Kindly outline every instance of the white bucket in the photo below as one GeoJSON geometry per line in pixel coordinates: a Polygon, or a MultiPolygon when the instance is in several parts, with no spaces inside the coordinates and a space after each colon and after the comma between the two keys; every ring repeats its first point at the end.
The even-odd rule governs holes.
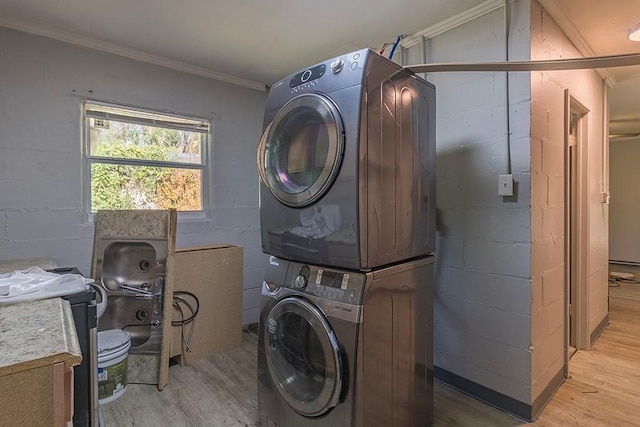
{"type": "Polygon", "coordinates": [[[115,329],[98,332],[98,396],[100,404],[106,404],[120,397],[125,391],[127,384],[127,373],[128,351],[131,345],[129,332],[115,329]]]}

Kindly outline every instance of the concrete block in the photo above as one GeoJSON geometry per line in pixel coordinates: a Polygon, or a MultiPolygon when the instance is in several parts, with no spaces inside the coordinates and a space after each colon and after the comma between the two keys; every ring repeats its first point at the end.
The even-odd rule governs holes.
{"type": "Polygon", "coordinates": [[[244,265],[253,268],[261,268],[267,265],[269,257],[269,255],[263,253],[260,248],[249,248],[244,251],[244,265]]]}
{"type": "Polygon", "coordinates": [[[66,239],[78,236],[79,224],[83,223],[83,211],[79,210],[50,210],[18,212],[7,212],[7,232],[9,240],[18,241],[40,240],[57,239],[66,239]]]}
{"type": "Polygon", "coordinates": [[[438,209],[437,216],[437,230],[441,238],[448,238],[453,237],[462,238],[466,236],[467,228],[466,219],[468,210],[463,208],[450,208],[448,209],[438,209]]]}
{"type": "MultiPolygon", "coordinates": [[[[511,165],[513,173],[519,174],[524,173],[531,173],[533,162],[533,150],[532,143],[528,135],[524,137],[518,137],[512,134],[511,143],[511,165]]],[[[526,132],[528,133],[528,128],[526,132]]]]}
{"type": "Polygon", "coordinates": [[[506,207],[504,208],[472,208],[465,210],[465,216],[464,227],[466,238],[481,239],[504,242],[516,242],[529,243],[531,234],[530,225],[530,213],[528,209],[506,207]]]}
{"type": "Polygon", "coordinates": [[[4,179],[0,181],[0,211],[5,210],[25,210],[68,209],[82,209],[83,207],[81,184],[79,180],[75,182],[36,181],[4,179]]]}
{"type": "Polygon", "coordinates": [[[531,104],[531,132],[532,138],[541,139],[548,139],[548,110],[546,104],[540,101],[537,94],[531,94],[534,100],[531,104]]]}
{"type": "Polygon", "coordinates": [[[435,269],[435,278],[436,286],[433,292],[437,292],[442,297],[446,298],[453,297],[461,299],[468,299],[469,295],[469,288],[473,285],[469,281],[468,274],[457,268],[443,267],[439,267],[435,269]]]}
{"type": "Polygon", "coordinates": [[[525,315],[531,315],[532,282],[528,279],[508,276],[503,276],[470,272],[465,272],[464,281],[467,285],[467,292],[465,296],[470,301],[498,309],[525,315]]]}
{"type": "Polygon", "coordinates": [[[254,230],[248,229],[250,230],[242,230],[238,232],[238,238],[237,243],[247,249],[251,248],[260,249],[261,251],[261,237],[259,229],[252,229],[254,230]]]}
{"type": "Polygon", "coordinates": [[[543,173],[533,172],[531,175],[531,207],[544,207],[548,206],[548,176],[543,173]]]}
{"type": "Polygon", "coordinates": [[[464,266],[463,245],[463,240],[459,238],[449,237],[443,237],[437,232],[436,249],[437,247],[436,256],[436,262],[437,266],[442,267],[461,268],[464,266]]]}
{"type": "Polygon", "coordinates": [[[548,203],[550,207],[564,207],[565,203],[564,196],[564,186],[565,184],[563,175],[548,175],[548,203]]]}
{"type": "Polygon", "coordinates": [[[467,338],[465,360],[470,365],[476,366],[512,381],[523,384],[527,384],[530,380],[531,364],[531,354],[528,348],[518,348],[489,339],[482,337],[470,334],[467,338]]]}
{"type": "Polygon", "coordinates": [[[460,376],[465,377],[467,367],[464,358],[438,351],[439,350],[435,349],[434,354],[434,365],[441,368],[460,376]]]}
{"type": "Polygon", "coordinates": [[[531,312],[532,316],[537,314],[542,309],[544,305],[543,301],[543,278],[542,274],[540,274],[536,273],[532,274],[531,285],[531,312]]]}
{"type": "Polygon", "coordinates": [[[434,325],[438,325],[441,324],[459,331],[468,331],[468,317],[460,315],[463,313],[467,313],[471,303],[467,300],[453,297],[440,293],[436,290],[434,294],[434,325]]]}
{"type": "Polygon", "coordinates": [[[259,222],[259,211],[257,207],[233,207],[231,208],[223,208],[215,209],[213,213],[216,226],[221,227],[224,223],[224,228],[240,230],[245,229],[248,227],[255,227],[259,222]]]}
{"type": "Polygon", "coordinates": [[[234,188],[233,199],[233,207],[246,207],[258,209],[259,205],[259,192],[258,188],[257,175],[253,184],[242,189],[242,191],[238,191],[237,187],[234,188]]]}
{"type": "Polygon", "coordinates": [[[564,239],[565,231],[564,229],[565,213],[564,205],[560,207],[550,207],[542,209],[542,236],[546,238],[553,236],[559,239],[564,239]]]}
{"type": "Polygon", "coordinates": [[[502,200],[502,196],[498,196],[497,191],[497,175],[485,175],[481,176],[471,177],[467,186],[465,186],[464,199],[464,206],[469,208],[474,207],[490,207],[495,206],[502,200]]]}
{"type": "Polygon", "coordinates": [[[559,372],[563,369],[564,365],[564,357],[559,357],[550,365],[548,367],[537,379],[532,382],[532,400],[534,401],[544,392],[547,387],[559,372]]]}
{"type": "Polygon", "coordinates": [[[565,285],[565,271],[564,264],[563,264],[552,270],[546,271],[543,275],[543,304],[545,307],[549,307],[559,301],[564,301],[565,285]]]}
{"type": "Polygon", "coordinates": [[[469,352],[469,342],[464,331],[453,328],[449,325],[444,323],[439,323],[434,326],[434,339],[436,351],[450,355],[457,356],[463,356],[469,352]]]}
{"type": "Polygon", "coordinates": [[[532,242],[536,242],[541,240],[546,236],[544,233],[543,217],[544,211],[548,208],[538,207],[531,207],[531,238],[532,242]]]}
{"type": "Polygon", "coordinates": [[[532,353],[532,381],[534,382],[540,379],[541,376],[554,365],[558,358],[563,358],[564,334],[564,329],[559,327],[545,340],[533,348],[532,353]]]}
{"type": "Polygon", "coordinates": [[[230,208],[234,206],[234,200],[237,189],[234,185],[228,183],[223,185],[217,184],[213,187],[212,192],[212,197],[211,204],[219,208],[230,208]]]}
{"type": "Polygon", "coordinates": [[[243,324],[246,325],[252,323],[259,323],[260,309],[261,308],[257,307],[244,311],[243,309],[243,324]]]}
{"type": "Polygon", "coordinates": [[[475,382],[526,404],[531,404],[531,391],[529,383],[521,383],[504,377],[489,370],[472,365],[467,365],[465,372],[465,378],[475,382]]]}
{"type": "Polygon", "coordinates": [[[475,241],[468,241],[464,243],[464,264],[467,270],[483,273],[491,273],[526,278],[530,277],[531,266],[530,262],[531,258],[531,248],[529,244],[519,243],[510,243],[475,241]]]}
{"type": "Polygon", "coordinates": [[[464,185],[459,178],[439,177],[436,181],[436,206],[441,210],[445,210],[459,208],[463,207],[464,203],[464,185]]]}
{"type": "Polygon", "coordinates": [[[267,263],[261,266],[256,266],[254,265],[250,266],[244,265],[243,272],[244,281],[248,285],[247,288],[256,287],[261,287],[264,279],[265,270],[267,263]],[[250,284],[254,284],[253,286],[249,286],[250,284]]]}
{"type": "Polygon", "coordinates": [[[552,140],[546,139],[543,142],[542,154],[543,152],[542,169],[546,175],[564,175],[564,147],[552,140]]]}
{"type": "Polygon", "coordinates": [[[243,311],[245,311],[253,308],[257,308],[260,306],[261,298],[261,287],[255,287],[248,289],[243,290],[243,311]]]}
{"type": "Polygon", "coordinates": [[[528,315],[524,315],[479,304],[474,302],[469,305],[469,310],[466,314],[468,321],[469,333],[475,335],[520,348],[528,348],[531,337],[531,317],[528,315]]]}

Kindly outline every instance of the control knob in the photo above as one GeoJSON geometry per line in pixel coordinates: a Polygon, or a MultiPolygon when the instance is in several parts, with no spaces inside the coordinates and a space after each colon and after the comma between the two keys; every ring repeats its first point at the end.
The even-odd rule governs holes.
{"type": "Polygon", "coordinates": [[[330,64],[331,71],[335,74],[339,73],[342,69],[344,65],[344,61],[342,58],[338,58],[330,64]]]}
{"type": "Polygon", "coordinates": [[[294,287],[297,289],[301,289],[301,290],[305,288],[307,284],[307,278],[302,275],[299,275],[295,278],[294,283],[294,287]]]}

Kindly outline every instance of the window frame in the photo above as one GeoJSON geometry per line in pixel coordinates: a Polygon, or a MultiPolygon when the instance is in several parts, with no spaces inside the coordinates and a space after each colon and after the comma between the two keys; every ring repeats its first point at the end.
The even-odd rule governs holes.
{"type": "MultiPolygon", "coordinates": [[[[135,106],[113,102],[108,102],[91,99],[83,99],[81,105],[83,170],[83,203],[85,210],[85,216],[88,222],[92,222],[93,218],[91,194],[91,168],[93,164],[103,164],[137,166],[164,167],[194,170],[200,170],[202,175],[200,188],[202,209],[195,211],[178,211],[178,217],[179,221],[205,219],[210,217],[210,207],[209,203],[210,195],[210,146],[212,138],[213,123],[211,119],[199,116],[176,113],[144,107],[135,106]],[[205,132],[201,131],[200,164],[163,161],[95,156],[91,155],[91,119],[96,117],[87,114],[88,105],[93,105],[130,111],[136,113],[205,122],[209,129],[205,132]]],[[[152,123],[147,123],[143,120],[137,120],[133,114],[131,116],[117,115],[121,120],[105,118],[107,120],[137,124],[167,129],[173,129],[168,126],[159,126],[152,123]]]]}

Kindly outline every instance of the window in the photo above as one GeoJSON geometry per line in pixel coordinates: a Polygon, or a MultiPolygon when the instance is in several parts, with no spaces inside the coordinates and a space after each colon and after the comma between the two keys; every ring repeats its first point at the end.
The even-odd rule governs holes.
{"type": "Polygon", "coordinates": [[[84,104],[85,138],[85,151],[87,163],[89,208],[91,213],[105,209],[161,209],[174,208],[182,212],[203,212],[205,203],[207,166],[207,150],[211,124],[208,120],[142,110],[87,100],[84,104]]]}

